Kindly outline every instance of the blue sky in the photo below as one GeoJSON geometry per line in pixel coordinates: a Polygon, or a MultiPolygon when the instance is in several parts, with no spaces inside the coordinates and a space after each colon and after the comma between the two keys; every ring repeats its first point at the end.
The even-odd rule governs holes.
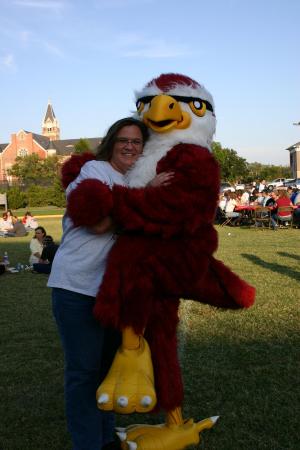
{"type": "Polygon", "coordinates": [[[300,122],[300,59],[299,54],[300,32],[300,0],[292,0],[88,0],[0,0],[0,94],[1,102],[0,143],[9,142],[10,134],[22,128],[39,134],[49,98],[60,123],[62,139],[101,136],[112,122],[131,113],[134,109],[134,90],[142,88],[146,82],[162,73],[169,72],[183,73],[204,84],[214,97],[217,117],[217,132],[215,138],[224,147],[232,148],[250,162],[256,161],[271,164],[289,164],[288,146],[300,141],[300,126],[293,126],[293,122],[300,122]]]}

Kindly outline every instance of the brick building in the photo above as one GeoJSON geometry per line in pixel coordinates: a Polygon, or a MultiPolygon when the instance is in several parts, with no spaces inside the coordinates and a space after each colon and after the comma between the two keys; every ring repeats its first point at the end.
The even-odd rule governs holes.
{"type": "MultiPolygon", "coordinates": [[[[70,139],[60,140],[60,128],[59,123],[55,116],[51,103],[48,102],[46,113],[42,125],[42,134],[38,134],[22,129],[15,133],[11,134],[11,139],[9,143],[0,144],[0,184],[12,182],[8,172],[13,165],[17,156],[24,156],[36,153],[42,160],[50,156],[57,155],[63,159],[67,158],[74,151],[74,147],[80,139],[70,139]]],[[[98,137],[96,138],[86,138],[92,151],[96,149],[102,139],[98,137]]]]}

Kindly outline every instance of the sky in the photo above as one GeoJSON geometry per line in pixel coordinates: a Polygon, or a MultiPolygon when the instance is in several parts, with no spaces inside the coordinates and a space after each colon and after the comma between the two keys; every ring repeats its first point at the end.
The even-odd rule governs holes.
{"type": "Polygon", "coordinates": [[[0,0],[0,100],[1,104],[0,143],[9,142],[11,134],[23,129],[39,134],[49,99],[60,124],[62,139],[102,136],[113,122],[135,111],[134,90],[140,90],[149,81],[162,73],[172,72],[185,74],[202,84],[212,93],[216,105],[217,127],[215,138],[224,147],[233,149],[250,163],[256,161],[264,164],[289,165],[289,153],[286,148],[300,141],[300,127],[292,124],[300,121],[300,0],[96,0],[0,0]]]}

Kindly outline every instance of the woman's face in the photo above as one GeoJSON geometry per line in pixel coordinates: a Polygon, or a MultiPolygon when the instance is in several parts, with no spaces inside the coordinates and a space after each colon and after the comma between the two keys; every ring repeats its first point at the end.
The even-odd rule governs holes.
{"type": "Polygon", "coordinates": [[[124,174],[129,170],[141,154],[143,149],[143,139],[141,131],[136,125],[123,126],[116,135],[116,137],[112,152],[112,156],[110,162],[114,169],[124,174]]]}
{"type": "Polygon", "coordinates": [[[35,237],[40,241],[42,241],[44,237],[44,232],[43,234],[42,230],[38,229],[35,231],[35,237]]]}

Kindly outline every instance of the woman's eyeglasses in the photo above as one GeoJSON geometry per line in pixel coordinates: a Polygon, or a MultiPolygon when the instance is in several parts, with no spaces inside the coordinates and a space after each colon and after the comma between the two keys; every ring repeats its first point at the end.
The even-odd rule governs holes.
{"type": "Polygon", "coordinates": [[[117,137],[115,141],[117,143],[121,145],[121,146],[125,146],[130,144],[134,146],[135,147],[140,147],[143,145],[143,141],[140,139],[130,139],[123,137],[117,137]]]}

